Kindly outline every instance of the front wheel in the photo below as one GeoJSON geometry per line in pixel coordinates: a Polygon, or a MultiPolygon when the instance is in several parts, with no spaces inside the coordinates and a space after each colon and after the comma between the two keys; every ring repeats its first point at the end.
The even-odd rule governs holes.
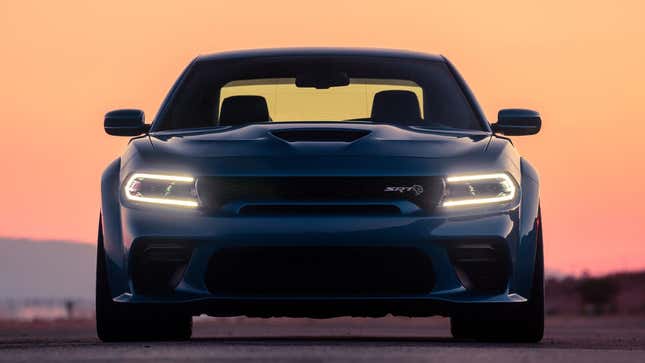
{"type": "Polygon", "coordinates": [[[96,297],[95,301],[97,334],[100,340],[105,342],[155,340],[189,340],[192,334],[192,317],[188,315],[184,316],[156,314],[151,312],[134,311],[126,306],[121,306],[112,301],[108,283],[106,264],[106,260],[101,222],[99,220],[99,228],[97,246],[96,281],[96,297]]]}
{"type": "Polygon", "coordinates": [[[544,263],[541,212],[538,212],[538,234],[536,244],[535,268],[530,297],[527,303],[519,308],[509,311],[502,316],[469,318],[461,317],[451,317],[451,334],[458,339],[470,339],[519,342],[538,342],[542,340],[544,331],[544,263]]]}

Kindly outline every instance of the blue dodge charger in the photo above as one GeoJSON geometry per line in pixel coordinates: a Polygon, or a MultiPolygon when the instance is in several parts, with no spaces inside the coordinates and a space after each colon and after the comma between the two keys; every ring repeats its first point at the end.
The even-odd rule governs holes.
{"type": "Polygon", "coordinates": [[[152,124],[145,124],[143,112],[132,108],[107,112],[103,125],[107,134],[132,137],[124,153],[107,167],[102,175],[96,282],[96,313],[98,336],[105,341],[191,338],[193,316],[324,317],[349,316],[449,316],[453,337],[467,339],[536,342],[543,337],[544,307],[543,279],[544,275],[538,174],[528,161],[519,155],[508,136],[536,134],[542,127],[539,113],[524,109],[502,109],[495,124],[488,123],[470,90],[452,64],[445,57],[402,51],[351,49],[286,49],[243,51],[201,56],[188,65],[168,94],[152,124]]]}

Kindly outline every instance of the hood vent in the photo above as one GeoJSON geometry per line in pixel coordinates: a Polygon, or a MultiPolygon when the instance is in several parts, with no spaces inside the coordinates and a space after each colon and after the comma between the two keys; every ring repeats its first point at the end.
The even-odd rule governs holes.
{"type": "Polygon", "coordinates": [[[363,130],[335,129],[301,129],[299,130],[286,130],[272,131],[271,133],[275,136],[288,142],[353,142],[369,134],[371,131],[363,130]]]}

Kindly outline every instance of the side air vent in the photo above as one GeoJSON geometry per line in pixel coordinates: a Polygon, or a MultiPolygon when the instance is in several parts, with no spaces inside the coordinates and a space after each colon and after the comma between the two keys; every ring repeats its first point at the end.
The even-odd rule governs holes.
{"type": "Polygon", "coordinates": [[[141,240],[135,240],[131,254],[131,268],[133,285],[135,292],[140,294],[158,296],[170,294],[178,284],[183,277],[184,272],[192,255],[193,248],[190,242],[186,241],[176,241],[148,240],[145,239],[141,240]]]}
{"type": "Polygon", "coordinates": [[[505,291],[510,273],[510,261],[509,252],[505,242],[496,240],[480,240],[476,239],[471,241],[452,241],[451,245],[448,251],[453,266],[458,277],[466,288],[470,290],[493,292],[505,291]]]}
{"type": "Polygon", "coordinates": [[[300,130],[288,130],[272,131],[273,135],[288,142],[353,142],[369,134],[371,131],[361,130],[335,129],[304,129],[300,130]]]}

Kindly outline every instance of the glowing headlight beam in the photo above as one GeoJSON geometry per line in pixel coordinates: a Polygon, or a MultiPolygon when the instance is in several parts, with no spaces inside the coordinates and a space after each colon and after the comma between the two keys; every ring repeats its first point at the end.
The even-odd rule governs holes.
{"type": "Polygon", "coordinates": [[[128,180],[124,187],[124,193],[127,199],[132,201],[165,205],[168,205],[194,208],[199,206],[198,202],[194,200],[148,197],[132,194],[132,191],[136,183],[145,183],[145,180],[166,181],[176,183],[181,183],[185,184],[194,183],[195,179],[189,176],[184,176],[162,175],[157,174],[135,173],[128,180]]]}
{"type": "Polygon", "coordinates": [[[491,181],[497,180],[501,186],[505,189],[505,194],[500,196],[492,197],[485,197],[479,198],[475,196],[473,198],[461,199],[450,199],[443,201],[442,206],[445,207],[451,207],[471,205],[477,205],[495,203],[499,203],[511,201],[515,198],[516,192],[515,184],[509,175],[502,173],[496,173],[492,174],[469,175],[459,176],[446,177],[446,185],[454,184],[466,182],[491,181]]]}
{"type": "Polygon", "coordinates": [[[165,175],[153,174],[139,173],[135,173],[130,177],[129,181],[136,179],[145,179],[162,180],[167,181],[188,182],[186,183],[194,182],[194,178],[190,176],[179,176],[165,175]]]}

